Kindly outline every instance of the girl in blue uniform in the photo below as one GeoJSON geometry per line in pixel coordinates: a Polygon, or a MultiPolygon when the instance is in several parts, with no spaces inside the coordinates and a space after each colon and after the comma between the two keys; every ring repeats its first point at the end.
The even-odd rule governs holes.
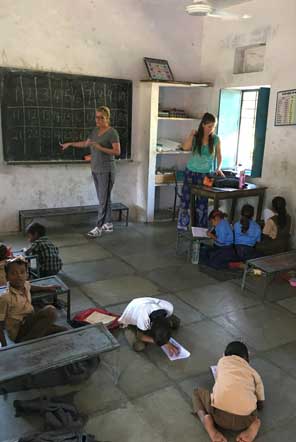
{"type": "Polygon", "coordinates": [[[233,232],[231,227],[223,212],[219,210],[213,210],[209,216],[209,220],[212,227],[207,233],[208,237],[214,240],[214,246],[206,248],[204,254],[202,251],[202,256],[201,261],[205,264],[216,269],[220,269],[227,268],[229,262],[233,261],[235,253],[233,246],[233,232]]]}
{"type": "MultiPolygon", "coordinates": [[[[202,185],[204,177],[210,173],[214,172],[218,175],[224,176],[220,168],[222,160],[220,141],[219,137],[214,133],[216,128],[217,120],[215,116],[209,113],[205,113],[197,131],[193,130],[185,141],[182,146],[184,151],[192,151],[192,153],[186,167],[182,192],[182,198],[178,221],[178,230],[187,230],[190,223],[190,213],[189,209],[191,193],[191,184],[198,185],[202,185]],[[217,160],[217,167],[215,171],[215,160],[217,160]]],[[[204,197],[199,197],[196,202],[196,226],[204,227],[208,227],[208,199],[204,197]]]]}
{"type": "Polygon", "coordinates": [[[259,243],[261,239],[261,229],[259,225],[253,220],[254,212],[254,207],[248,204],[247,204],[242,207],[240,220],[234,224],[234,240],[237,257],[238,261],[247,261],[245,260],[256,258],[258,255],[255,248],[258,241],[259,243]]]}

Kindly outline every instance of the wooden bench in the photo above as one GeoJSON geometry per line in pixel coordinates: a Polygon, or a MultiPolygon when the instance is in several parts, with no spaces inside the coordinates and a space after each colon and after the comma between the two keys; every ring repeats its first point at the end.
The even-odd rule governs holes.
{"type": "Polygon", "coordinates": [[[109,352],[120,347],[119,343],[107,329],[103,324],[96,324],[70,330],[53,335],[5,347],[0,349],[0,357],[1,361],[0,368],[0,385],[8,381],[27,375],[34,375],[52,369],[60,367],[96,356],[102,353],[109,352]]]}
{"type": "Polygon", "coordinates": [[[285,272],[296,269],[296,250],[292,250],[287,252],[259,258],[253,259],[246,261],[246,264],[242,280],[241,287],[242,292],[246,285],[246,279],[249,273],[254,269],[258,269],[262,271],[265,278],[265,281],[263,291],[263,298],[265,301],[267,288],[274,278],[275,275],[282,272],[285,272]]]}
{"type": "MultiPolygon", "coordinates": [[[[25,232],[27,224],[32,222],[36,218],[46,218],[54,216],[80,215],[97,213],[98,209],[98,205],[90,205],[86,206],[79,206],[56,208],[47,208],[27,210],[19,210],[19,231],[25,232]]],[[[122,221],[122,215],[124,212],[125,218],[125,223],[128,227],[129,209],[127,206],[122,203],[112,203],[111,206],[112,212],[119,212],[118,221],[122,221]]]]}

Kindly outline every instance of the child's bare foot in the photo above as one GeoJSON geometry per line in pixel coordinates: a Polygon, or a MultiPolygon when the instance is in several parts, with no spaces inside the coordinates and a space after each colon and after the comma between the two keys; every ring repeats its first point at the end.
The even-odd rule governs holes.
{"type": "Polygon", "coordinates": [[[257,435],[260,427],[261,423],[260,419],[257,418],[250,426],[247,430],[244,431],[239,434],[236,440],[238,442],[253,442],[257,435]]]}
{"type": "Polygon", "coordinates": [[[223,434],[218,431],[215,427],[212,417],[210,415],[206,415],[204,418],[204,426],[211,439],[212,442],[227,442],[227,440],[223,435],[223,434]]]}

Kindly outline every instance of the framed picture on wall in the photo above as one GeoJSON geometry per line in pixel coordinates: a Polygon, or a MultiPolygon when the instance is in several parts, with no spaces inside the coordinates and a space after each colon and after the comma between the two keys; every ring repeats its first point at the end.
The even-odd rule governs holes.
{"type": "Polygon", "coordinates": [[[164,60],[144,57],[144,61],[150,78],[151,80],[166,81],[174,81],[174,78],[172,72],[170,68],[167,60],[164,60]]]}
{"type": "Polygon", "coordinates": [[[283,126],[296,125],[296,89],[290,89],[292,90],[279,91],[277,94],[277,98],[275,118],[275,126],[283,126]]]}

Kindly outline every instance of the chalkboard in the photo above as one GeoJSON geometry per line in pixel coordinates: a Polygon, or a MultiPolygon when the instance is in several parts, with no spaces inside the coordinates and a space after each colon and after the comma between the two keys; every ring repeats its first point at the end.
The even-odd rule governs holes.
{"type": "Polygon", "coordinates": [[[70,148],[64,151],[60,149],[59,142],[86,140],[90,132],[95,126],[95,110],[97,106],[106,105],[111,109],[111,125],[119,132],[121,147],[121,159],[130,158],[131,152],[132,91],[132,81],[88,76],[14,69],[0,68],[2,125],[4,156],[4,160],[8,162],[21,162],[80,161],[89,150],[70,148]]]}

